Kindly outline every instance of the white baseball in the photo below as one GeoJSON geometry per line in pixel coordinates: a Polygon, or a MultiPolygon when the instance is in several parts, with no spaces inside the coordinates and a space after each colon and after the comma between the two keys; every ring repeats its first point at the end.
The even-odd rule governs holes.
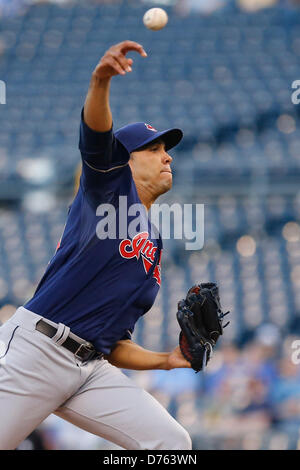
{"type": "Polygon", "coordinates": [[[149,29],[156,31],[161,29],[165,27],[168,21],[168,16],[166,12],[166,11],[161,8],[151,8],[144,14],[143,21],[144,25],[149,29]]]}

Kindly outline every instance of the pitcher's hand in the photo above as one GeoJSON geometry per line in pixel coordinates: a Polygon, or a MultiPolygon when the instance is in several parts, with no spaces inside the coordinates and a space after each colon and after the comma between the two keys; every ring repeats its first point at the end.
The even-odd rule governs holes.
{"type": "Polygon", "coordinates": [[[124,75],[128,72],[132,71],[133,60],[129,58],[128,60],[125,55],[130,51],[135,51],[139,53],[142,57],[147,57],[147,54],[144,49],[142,45],[132,41],[127,40],[112,46],[108,49],[96,67],[93,73],[97,78],[101,80],[110,78],[116,75],[124,75]]]}
{"type": "Polygon", "coordinates": [[[180,346],[177,346],[171,353],[170,351],[167,361],[167,365],[166,369],[183,368],[191,368],[191,364],[184,358],[180,350],[180,346]]]}

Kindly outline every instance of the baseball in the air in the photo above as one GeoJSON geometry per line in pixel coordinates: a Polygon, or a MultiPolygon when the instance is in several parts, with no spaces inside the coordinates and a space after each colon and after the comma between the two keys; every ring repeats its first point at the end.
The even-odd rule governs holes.
{"type": "Polygon", "coordinates": [[[155,31],[160,30],[165,27],[168,21],[168,16],[166,12],[166,11],[161,8],[151,8],[144,14],[143,21],[144,24],[147,28],[155,31]]]}

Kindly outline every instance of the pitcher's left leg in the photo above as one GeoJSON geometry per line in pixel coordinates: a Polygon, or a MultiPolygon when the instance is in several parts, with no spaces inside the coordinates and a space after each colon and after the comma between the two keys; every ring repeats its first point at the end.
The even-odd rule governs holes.
{"type": "Polygon", "coordinates": [[[94,369],[77,393],[58,409],[55,414],[81,428],[106,439],[126,449],[137,450],[149,449],[182,450],[190,450],[192,446],[190,437],[186,430],[169,414],[163,406],[148,393],[137,385],[120,370],[110,364],[105,360],[95,361],[94,369]]]}

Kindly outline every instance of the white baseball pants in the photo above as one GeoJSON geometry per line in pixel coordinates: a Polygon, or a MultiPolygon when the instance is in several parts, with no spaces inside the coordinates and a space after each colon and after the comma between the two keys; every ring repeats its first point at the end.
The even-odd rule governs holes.
{"type": "Polygon", "coordinates": [[[20,306],[16,312],[0,329],[0,450],[15,449],[46,417],[52,413],[91,433],[102,437],[124,448],[137,450],[148,449],[187,450],[191,449],[191,440],[185,429],[148,393],[137,385],[117,368],[104,359],[96,359],[83,363],[75,358],[74,354],[60,345],[68,334],[69,328],[61,324],[50,323],[58,327],[63,335],[61,340],[51,339],[35,329],[35,325],[42,317],[20,306]]]}

